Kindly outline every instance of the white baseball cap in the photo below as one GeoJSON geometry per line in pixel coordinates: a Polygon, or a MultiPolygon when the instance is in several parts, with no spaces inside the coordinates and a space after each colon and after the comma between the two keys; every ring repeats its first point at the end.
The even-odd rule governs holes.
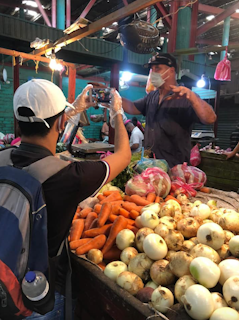
{"type": "Polygon", "coordinates": [[[14,113],[17,120],[24,122],[43,122],[49,129],[50,127],[45,119],[52,117],[58,114],[64,110],[66,106],[68,106],[75,109],[73,105],[67,102],[65,97],[61,89],[53,83],[47,80],[41,79],[33,79],[21,85],[16,91],[13,99],[14,113]],[[19,115],[19,107],[25,107],[31,109],[35,116],[23,116],[19,115]]]}

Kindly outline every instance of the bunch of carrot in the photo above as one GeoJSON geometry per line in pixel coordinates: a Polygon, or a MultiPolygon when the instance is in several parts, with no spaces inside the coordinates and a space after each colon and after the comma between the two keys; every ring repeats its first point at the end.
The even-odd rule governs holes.
{"type": "Polygon", "coordinates": [[[136,234],[138,229],[135,225],[135,220],[140,214],[142,208],[147,205],[153,203],[160,203],[164,201],[154,193],[150,193],[145,197],[141,197],[137,195],[128,196],[126,195],[122,197],[119,191],[105,191],[97,196],[99,201],[93,208],[88,207],[83,209],[78,207],[73,220],[71,230],[70,229],[69,241],[71,250],[75,250],[75,255],[81,255],[85,254],[92,249],[101,249],[105,260],[111,260],[118,259],[120,255],[120,250],[115,245],[116,235],[122,230],[127,228],[131,230],[136,234]]]}

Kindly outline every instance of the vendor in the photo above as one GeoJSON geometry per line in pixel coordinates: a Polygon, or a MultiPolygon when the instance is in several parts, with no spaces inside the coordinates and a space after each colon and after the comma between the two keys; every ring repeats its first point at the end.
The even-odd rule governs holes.
{"type": "Polygon", "coordinates": [[[143,98],[134,102],[128,100],[123,97],[123,105],[124,111],[130,114],[135,115],[143,114],[146,118],[146,123],[144,141],[145,148],[151,149],[157,159],[166,159],[170,167],[186,162],[190,163],[191,137],[192,127],[194,122],[200,122],[206,124],[211,124],[215,122],[216,116],[211,106],[201,99],[188,88],[181,86],[177,86],[176,77],[177,64],[175,58],[168,54],[160,54],[158,53],[149,60],[145,66],[151,68],[151,82],[157,90],[151,92],[143,98]]]}
{"type": "Polygon", "coordinates": [[[127,131],[130,135],[130,139],[129,141],[132,154],[133,153],[140,152],[142,148],[142,144],[144,139],[144,135],[143,134],[139,128],[133,124],[131,120],[127,120],[125,123],[125,126],[127,131]]]}

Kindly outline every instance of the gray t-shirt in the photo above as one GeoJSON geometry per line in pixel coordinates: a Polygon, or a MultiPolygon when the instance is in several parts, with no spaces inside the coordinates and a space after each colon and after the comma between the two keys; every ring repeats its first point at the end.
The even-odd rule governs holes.
{"type": "Polygon", "coordinates": [[[190,163],[191,139],[192,126],[194,122],[200,122],[200,121],[190,103],[186,98],[183,98],[175,100],[164,100],[173,93],[172,92],[167,95],[159,105],[159,90],[148,93],[148,95],[141,99],[134,102],[134,104],[139,111],[146,117],[146,124],[144,136],[144,147],[150,149],[155,153],[157,159],[165,159],[168,163],[170,167],[186,162],[190,163]]]}

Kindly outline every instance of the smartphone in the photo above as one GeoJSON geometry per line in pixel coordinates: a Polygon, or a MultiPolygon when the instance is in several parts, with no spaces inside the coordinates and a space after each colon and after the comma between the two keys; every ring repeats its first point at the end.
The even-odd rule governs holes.
{"type": "Polygon", "coordinates": [[[111,88],[93,88],[89,90],[90,101],[96,100],[97,102],[104,103],[109,103],[112,97],[111,92],[111,88]]]}

